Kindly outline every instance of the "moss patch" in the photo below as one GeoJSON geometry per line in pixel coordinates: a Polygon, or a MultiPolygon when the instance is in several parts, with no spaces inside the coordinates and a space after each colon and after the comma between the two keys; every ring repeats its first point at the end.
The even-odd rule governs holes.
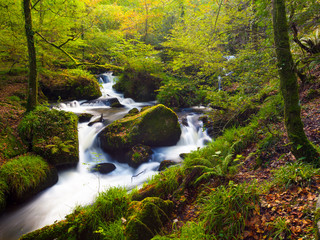
{"type": "Polygon", "coordinates": [[[56,165],[73,164],[78,162],[79,158],[78,134],[77,125],[78,120],[77,116],[73,113],[63,111],[53,110],[43,107],[39,107],[34,111],[33,111],[24,117],[19,126],[19,132],[21,136],[28,145],[31,150],[48,160],[52,164],[56,165]]]}
{"type": "Polygon", "coordinates": [[[0,181],[2,180],[5,184],[1,184],[3,189],[2,193],[6,191],[6,185],[9,186],[8,191],[8,197],[11,201],[16,202],[24,201],[25,200],[44,189],[56,183],[58,179],[58,177],[56,169],[50,166],[44,159],[39,156],[29,155],[24,155],[26,156],[21,156],[10,161],[3,165],[0,170],[0,181]]]}
{"type": "Polygon", "coordinates": [[[110,152],[115,152],[121,150],[128,150],[138,144],[142,144],[150,146],[162,146],[173,145],[179,140],[181,133],[177,115],[170,109],[162,105],[156,105],[156,106],[149,108],[142,112],[136,115],[127,117],[114,122],[106,127],[99,135],[101,141],[101,145],[104,150],[110,152]]]}
{"type": "Polygon", "coordinates": [[[126,238],[128,240],[145,240],[150,239],[158,233],[164,224],[169,218],[167,217],[173,208],[173,202],[168,200],[165,201],[157,197],[147,198],[142,201],[138,202],[132,202],[128,210],[132,213],[128,220],[125,230],[126,238]]]}

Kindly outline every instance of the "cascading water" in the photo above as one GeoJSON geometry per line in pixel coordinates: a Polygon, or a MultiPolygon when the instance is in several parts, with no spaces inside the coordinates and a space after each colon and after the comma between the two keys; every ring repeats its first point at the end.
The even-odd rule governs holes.
{"type": "MultiPolygon", "coordinates": [[[[186,118],[185,124],[181,124],[182,135],[179,141],[175,146],[165,147],[153,148],[154,153],[150,161],[141,165],[136,169],[131,167],[127,164],[118,162],[100,149],[97,135],[103,128],[105,124],[101,122],[92,123],[89,127],[87,122],[78,124],[79,137],[79,151],[80,161],[77,167],[59,172],[59,182],[52,187],[40,193],[36,196],[26,203],[9,210],[2,215],[0,219],[0,240],[14,240],[19,238],[23,234],[53,223],[57,220],[61,220],[78,205],[83,205],[91,203],[94,199],[97,193],[114,186],[122,186],[130,189],[140,185],[157,172],[160,162],[164,160],[182,161],[179,156],[182,153],[187,153],[200,147],[204,146],[206,142],[211,140],[210,138],[202,128],[202,124],[198,119],[199,115],[192,113],[187,114],[183,113],[186,118]],[[107,175],[91,172],[92,167],[99,162],[115,164],[116,169],[107,175]]],[[[114,78],[111,73],[105,73],[98,78],[102,86],[102,97],[93,101],[75,101],[61,104],[57,107],[62,110],[78,113],[90,113],[99,118],[103,115],[103,121],[109,123],[124,116],[129,110],[135,107],[139,109],[147,105],[153,105],[155,102],[138,103],[133,101],[132,99],[124,98],[122,94],[117,93],[111,88],[114,83],[114,78]],[[112,108],[106,104],[111,99],[117,98],[124,108],[112,108]]]]}

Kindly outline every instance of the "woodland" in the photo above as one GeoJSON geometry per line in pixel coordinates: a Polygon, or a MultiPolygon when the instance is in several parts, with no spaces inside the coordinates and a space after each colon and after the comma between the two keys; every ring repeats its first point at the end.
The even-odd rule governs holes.
{"type": "MultiPolygon", "coordinates": [[[[157,240],[182,239],[319,239],[318,224],[320,213],[316,205],[320,186],[320,0],[251,0],[0,0],[0,213],[10,206],[20,204],[39,192],[57,183],[57,166],[77,164],[78,158],[77,116],[71,113],[49,109],[54,103],[78,99],[95,99],[101,96],[97,75],[108,71],[119,77],[113,88],[138,102],[154,101],[177,112],[184,108],[203,105],[206,109],[201,116],[204,128],[213,139],[205,147],[183,155],[181,163],[171,166],[155,175],[141,187],[129,192],[123,187],[112,188],[100,193],[91,205],[77,207],[63,220],[22,236],[21,239],[149,239],[157,240]],[[56,159],[66,159],[63,164],[56,159]]],[[[139,117],[151,109],[138,112],[139,117]]]]}

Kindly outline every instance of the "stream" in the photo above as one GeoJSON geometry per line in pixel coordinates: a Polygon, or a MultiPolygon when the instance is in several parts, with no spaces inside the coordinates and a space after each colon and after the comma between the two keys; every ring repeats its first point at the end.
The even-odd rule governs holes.
{"type": "Polygon", "coordinates": [[[15,240],[24,234],[47,225],[63,219],[65,215],[71,213],[75,206],[89,204],[94,200],[98,193],[114,186],[121,186],[125,187],[129,190],[146,182],[148,178],[157,173],[161,161],[166,160],[173,160],[177,162],[181,162],[180,154],[189,152],[202,147],[211,139],[202,128],[202,123],[199,119],[199,115],[192,109],[183,109],[178,113],[179,119],[184,119],[184,124],[180,124],[182,132],[180,139],[175,146],[152,148],[154,153],[150,161],[141,165],[136,169],[131,167],[127,164],[118,162],[100,148],[97,138],[97,134],[102,130],[106,123],[110,123],[123,117],[130,109],[135,108],[141,109],[143,106],[154,105],[156,102],[136,102],[128,98],[124,98],[122,94],[115,92],[112,87],[116,78],[110,73],[100,74],[99,81],[101,84],[102,97],[92,101],[74,101],[66,103],[60,103],[56,108],[67,111],[71,111],[75,113],[89,113],[95,116],[91,119],[98,118],[103,114],[104,123],[100,122],[95,123],[91,126],[88,126],[88,122],[78,123],[79,139],[79,164],[73,168],[59,171],[59,180],[55,185],[43,191],[24,204],[12,207],[0,216],[0,240],[15,240]],[[107,162],[115,164],[116,168],[113,172],[105,175],[89,171],[94,165],[102,162],[107,162]],[[106,100],[112,98],[117,98],[124,108],[112,108],[106,105],[106,100]]]}

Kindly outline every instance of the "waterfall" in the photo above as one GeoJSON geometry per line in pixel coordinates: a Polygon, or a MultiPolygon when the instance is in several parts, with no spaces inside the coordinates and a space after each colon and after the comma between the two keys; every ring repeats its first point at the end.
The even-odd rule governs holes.
{"type": "MultiPolygon", "coordinates": [[[[74,168],[60,171],[58,183],[50,188],[43,191],[27,202],[6,211],[0,218],[0,240],[17,240],[21,235],[34,230],[63,219],[68,214],[78,205],[90,204],[98,193],[111,187],[122,186],[131,189],[142,184],[148,180],[152,175],[156,174],[161,161],[168,160],[181,161],[180,154],[189,152],[196,149],[204,146],[206,142],[211,140],[203,129],[202,124],[199,120],[199,115],[194,113],[183,113],[186,117],[186,125],[181,124],[182,135],[178,143],[174,146],[153,148],[154,153],[150,161],[141,165],[136,169],[131,167],[125,163],[119,163],[108,154],[101,149],[97,140],[97,135],[104,127],[104,123],[98,122],[88,127],[88,122],[78,123],[79,139],[79,164],[74,168]],[[117,167],[114,171],[106,175],[91,172],[91,168],[98,162],[108,163],[112,163],[117,167]]],[[[116,78],[110,73],[100,74],[98,80],[102,87],[102,97],[92,101],[74,101],[65,103],[61,103],[55,108],[76,113],[89,113],[97,117],[103,115],[103,119],[108,122],[122,118],[130,109],[135,108],[141,109],[143,106],[155,104],[152,102],[136,102],[131,99],[124,98],[123,94],[115,92],[112,88],[116,78]],[[113,108],[105,105],[106,100],[116,97],[125,108],[113,108]]]]}

